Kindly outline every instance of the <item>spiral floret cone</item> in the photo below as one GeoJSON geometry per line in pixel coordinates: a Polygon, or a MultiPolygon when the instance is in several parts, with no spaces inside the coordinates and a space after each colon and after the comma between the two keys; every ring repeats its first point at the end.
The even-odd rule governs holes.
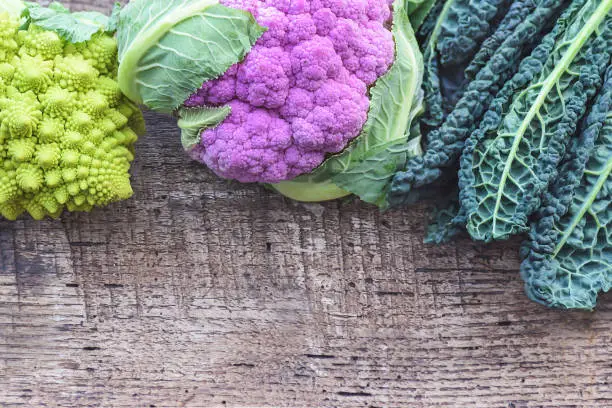
{"type": "Polygon", "coordinates": [[[117,64],[116,60],[117,48],[115,39],[109,34],[97,34],[89,41],[75,45],[67,43],[55,33],[32,26],[25,30],[19,30],[19,22],[5,14],[0,13],[0,119],[0,216],[13,221],[26,212],[35,219],[56,218],[66,209],[70,211],[89,211],[94,208],[130,198],[133,194],[129,172],[134,156],[134,146],[139,136],[144,133],[144,122],[140,110],[122,95],[116,81],[117,64]]]}

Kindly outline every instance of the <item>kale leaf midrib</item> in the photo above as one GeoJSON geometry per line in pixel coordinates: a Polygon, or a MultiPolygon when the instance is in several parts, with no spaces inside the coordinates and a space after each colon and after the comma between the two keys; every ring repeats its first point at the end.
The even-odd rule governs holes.
{"type": "Polygon", "coordinates": [[[606,167],[598,178],[598,179],[593,189],[583,204],[580,211],[576,213],[565,232],[560,240],[553,253],[553,257],[556,257],[563,248],[571,236],[579,222],[583,219],[585,215],[591,208],[597,197],[603,188],[606,182],[612,173],[612,157],[610,157],[606,167]]]}
{"type": "MultiPolygon", "coordinates": [[[[589,19],[565,52],[563,57],[556,65],[554,69],[548,76],[545,81],[541,86],[541,90],[529,111],[525,116],[514,138],[514,142],[511,150],[508,155],[499,185],[493,218],[492,232],[496,238],[497,223],[498,216],[503,199],[505,195],[506,183],[516,157],[515,157],[525,134],[535,117],[540,114],[540,110],[544,106],[546,99],[552,90],[558,83],[564,73],[570,68],[571,64],[590,38],[597,30],[606,17],[607,13],[612,7],[612,0],[606,0],[600,4],[596,11],[589,19]]],[[[567,45],[564,41],[553,53],[563,46],[567,45]]]]}

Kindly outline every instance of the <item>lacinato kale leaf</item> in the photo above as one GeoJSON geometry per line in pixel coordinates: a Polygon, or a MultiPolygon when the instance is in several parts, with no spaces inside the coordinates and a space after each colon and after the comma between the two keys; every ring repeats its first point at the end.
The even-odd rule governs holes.
{"type": "Polygon", "coordinates": [[[440,54],[440,61],[442,66],[453,66],[470,61],[484,40],[490,35],[498,21],[498,16],[505,15],[512,1],[506,0],[454,0],[449,8],[447,17],[442,21],[440,34],[438,42],[438,47],[440,54]]]}
{"type": "Polygon", "coordinates": [[[416,37],[419,44],[421,45],[425,44],[425,43],[439,22],[439,17],[447,2],[444,0],[440,0],[435,2],[430,11],[419,28],[416,32],[416,37]]]}
{"type": "Polygon", "coordinates": [[[449,111],[461,96],[465,86],[465,77],[463,73],[468,63],[475,54],[484,40],[494,29],[497,16],[505,13],[509,2],[505,0],[447,0],[436,15],[436,19],[426,39],[424,47],[425,74],[424,79],[425,101],[428,108],[423,118],[424,132],[426,133],[442,124],[449,111]]]}
{"type": "Polygon", "coordinates": [[[482,43],[482,45],[464,72],[467,79],[474,80],[477,74],[498,51],[500,47],[504,42],[517,28],[527,15],[533,12],[536,6],[536,2],[532,0],[526,1],[514,1],[495,32],[482,43]]]}
{"type": "Polygon", "coordinates": [[[442,202],[437,205],[431,217],[431,221],[427,228],[424,243],[431,244],[435,244],[439,245],[450,241],[461,233],[465,231],[465,217],[461,210],[460,203],[458,199],[458,190],[455,189],[447,196],[441,200],[442,202]]]}
{"type": "Polygon", "coordinates": [[[612,68],[608,68],[607,79],[578,136],[571,143],[557,178],[545,195],[543,205],[533,221],[529,238],[523,248],[524,261],[521,267],[521,273],[526,285],[526,292],[532,300],[551,307],[589,309],[595,308],[598,292],[610,290],[612,282],[612,68]]]}
{"type": "Polygon", "coordinates": [[[531,56],[525,59],[516,75],[505,86],[478,129],[467,142],[462,156],[460,176],[461,202],[467,215],[467,230],[474,239],[485,241],[503,239],[528,230],[528,217],[541,205],[541,196],[556,175],[556,169],[587,105],[601,84],[603,74],[610,61],[612,33],[612,19],[607,18],[612,6],[612,0],[575,0],[560,19],[552,33],[546,36],[531,56]]]}
{"type": "Polygon", "coordinates": [[[431,127],[439,126],[442,122],[445,116],[443,110],[443,105],[440,81],[440,75],[439,56],[437,48],[437,41],[441,31],[442,22],[445,20],[455,0],[448,0],[440,10],[436,14],[436,18],[423,48],[424,68],[423,88],[425,92],[425,102],[427,109],[422,119],[425,124],[431,127]]]}
{"type": "MultiPolygon", "coordinates": [[[[516,0],[511,9],[511,13],[516,13],[512,19],[520,19],[520,24],[507,36],[498,50],[490,58],[467,87],[462,97],[440,126],[427,134],[427,141],[424,155],[409,160],[405,169],[395,175],[388,198],[390,206],[399,206],[412,203],[419,198],[419,189],[438,181],[446,169],[453,170],[463,149],[465,141],[476,128],[494,98],[507,81],[517,72],[520,61],[529,53],[559,14],[566,6],[568,2],[561,0],[538,0],[535,8],[528,6],[535,0],[516,0]]],[[[435,91],[437,85],[432,79],[431,68],[427,66],[425,81],[426,101],[430,112],[428,117],[435,119],[425,124],[435,126],[443,114],[436,116],[436,112],[441,110],[441,102],[436,102],[435,91]]],[[[508,27],[499,27],[504,33],[508,33],[508,27]]]]}

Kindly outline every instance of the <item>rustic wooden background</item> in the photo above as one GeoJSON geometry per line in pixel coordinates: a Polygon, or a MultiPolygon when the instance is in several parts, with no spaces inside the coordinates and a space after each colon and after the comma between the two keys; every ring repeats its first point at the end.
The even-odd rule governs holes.
{"type": "MultiPolygon", "coordinates": [[[[173,119],[148,114],[150,134],[139,143],[134,172],[135,199],[89,214],[67,214],[59,221],[0,223],[0,406],[5,407],[391,407],[612,407],[611,296],[603,296],[597,313],[552,312],[526,300],[518,273],[518,241],[484,247],[465,240],[443,247],[422,245],[427,205],[383,215],[367,205],[351,202],[310,205],[297,204],[253,186],[229,185],[185,158],[173,119]]],[[[91,5],[108,10],[112,0],[92,1],[71,2],[74,9],[91,5]]]]}

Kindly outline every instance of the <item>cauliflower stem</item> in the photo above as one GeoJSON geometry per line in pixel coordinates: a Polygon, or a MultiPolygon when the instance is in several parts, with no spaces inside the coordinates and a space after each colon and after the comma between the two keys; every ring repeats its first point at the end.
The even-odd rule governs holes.
{"type": "Polygon", "coordinates": [[[312,178],[308,177],[303,177],[298,181],[287,181],[271,185],[272,188],[284,196],[290,199],[302,202],[321,202],[334,200],[350,196],[352,193],[341,188],[330,179],[322,181],[316,181],[312,178]]]}

